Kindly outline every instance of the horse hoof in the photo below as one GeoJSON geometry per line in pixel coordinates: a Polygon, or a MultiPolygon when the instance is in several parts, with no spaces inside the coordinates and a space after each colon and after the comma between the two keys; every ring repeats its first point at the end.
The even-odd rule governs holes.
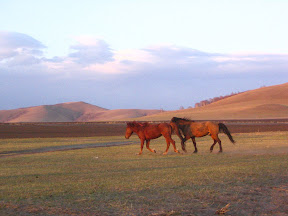
{"type": "Polygon", "coordinates": [[[156,153],[156,150],[153,150],[154,153],[156,153]]]}
{"type": "Polygon", "coordinates": [[[141,155],[143,153],[136,153],[136,155],[141,155]]]}
{"type": "Polygon", "coordinates": [[[195,151],[193,153],[195,154],[199,151],[195,151]]]}
{"type": "Polygon", "coordinates": [[[163,155],[167,155],[167,152],[164,152],[163,155]]]}

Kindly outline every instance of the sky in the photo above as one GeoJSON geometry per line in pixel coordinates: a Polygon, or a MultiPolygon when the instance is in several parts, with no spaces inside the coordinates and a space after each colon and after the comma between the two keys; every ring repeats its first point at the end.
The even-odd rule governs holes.
{"type": "Polygon", "coordinates": [[[187,108],[202,100],[272,85],[288,82],[288,30],[287,26],[288,14],[288,0],[154,0],[48,0],[8,0],[0,0],[0,110],[77,101],[82,101],[109,109],[153,109],[176,110],[182,107],[187,108]]]}

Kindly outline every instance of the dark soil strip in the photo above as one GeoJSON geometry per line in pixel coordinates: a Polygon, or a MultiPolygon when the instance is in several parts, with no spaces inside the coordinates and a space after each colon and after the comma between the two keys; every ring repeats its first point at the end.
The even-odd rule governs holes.
{"type": "MultiPolygon", "coordinates": [[[[87,123],[83,122],[79,122],[77,123],[0,123],[0,139],[11,138],[42,138],[65,137],[85,137],[108,136],[123,136],[124,138],[126,127],[126,123],[103,123],[91,122],[87,123]]],[[[261,132],[284,131],[288,131],[288,120],[276,121],[259,120],[255,121],[243,121],[239,122],[233,121],[224,121],[231,133],[240,133],[261,132]]]]}
{"type": "Polygon", "coordinates": [[[73,150],[83,149],[88,148],[107,147],[125,145],[129,145],[133,143],[132,141],[129,141],[125,142],[110,142],[104,143],[86,144],[68,145],[62,146],[58,146],[46,147],[35,149],[30,149],[18,151],[12,151],[0,152],[0,158],[6,157],[19,156],[19,155],[32,154],[48,152],[62,151],[73,150]]]}
{"type": "Polygon", "coordinates": [[[233,133],[246,133],[261,132],[265,132],[282,131],[288,131],[288,124],[286,123],[255,123],[251,124],[245,123],[225,123],[232,134],[233,133]]]}
{"type": "Polygon", "coordinates": [[[106,136],[116,136],[123,135],[124,138],[126,128],[126,124],[122,123],[104,124],[106,123],[10,123],[6,124],[4,123],[0,123],[0,138],[43,138],[66,137],[83,137],[106,136]]]}

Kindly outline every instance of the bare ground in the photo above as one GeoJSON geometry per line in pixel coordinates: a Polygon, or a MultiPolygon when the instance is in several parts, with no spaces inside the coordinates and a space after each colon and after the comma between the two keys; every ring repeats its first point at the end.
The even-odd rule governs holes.
{"type": "MultiPolygon", "coordinates": [[[[120,136],[125,134],[126,124],[124,123],[116,123],[82,122],[78,122],[74,123],[0,123],[0,139],[11,138],[32,138],[67,137],[83,137],[106,136],[120,136]]],[[[223,121],[228,127],[231,133],[242,133],[274,131],[288,131],[288,119],[281,120],[257,120],[235,121],[223,121]]]]}

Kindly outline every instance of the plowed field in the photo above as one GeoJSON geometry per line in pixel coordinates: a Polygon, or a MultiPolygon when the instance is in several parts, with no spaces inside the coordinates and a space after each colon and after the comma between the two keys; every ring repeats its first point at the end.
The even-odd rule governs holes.
{"type": "MultiPolygon", "coordinates": [[[[0,138],[34,138],[39,137],[43,138],[54,137],[83,137],[106,136],[114,136],[124,135],[125,133],[126,123],[105,123],[89,122],[87,123],[0,123],[0,138]]],[[[260,120],[254,121],[250,120],[244,121],[223,121],[228,127],[231,133],[243,133],[258,132],[281,131],[288,131],[288,119],[284,120],[260,120]]]]}

